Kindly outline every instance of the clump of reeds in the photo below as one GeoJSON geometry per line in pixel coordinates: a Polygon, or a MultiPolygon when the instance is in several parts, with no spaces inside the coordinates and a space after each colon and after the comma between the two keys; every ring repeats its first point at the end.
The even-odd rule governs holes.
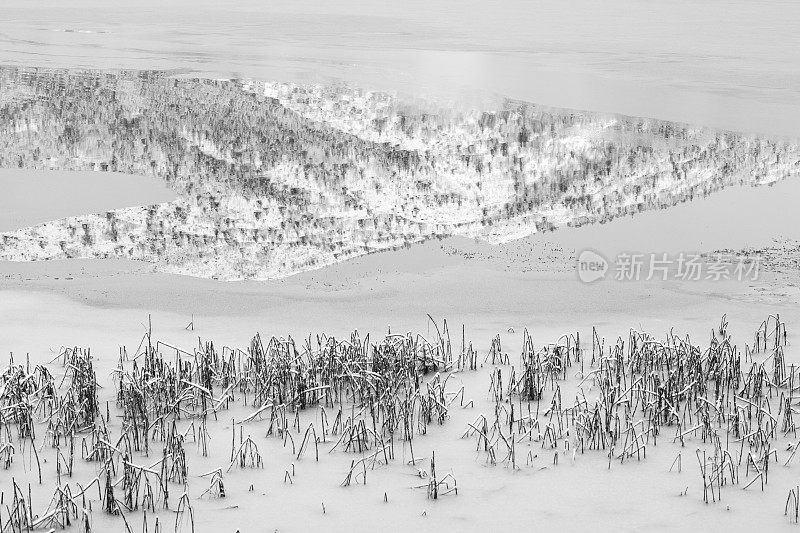
{"type": "Polygon", "coordinates": [[[432,452],[430,464],[429,481],[427,488],[427,492],[428,498],[436,500],[440,496],[452,493],[458,494],[457,482],[451,473],[447,473],[443,478],[439,479],[437,477],[435,463],[435,452],[432,452]]]}
{"type": "Polygon", "coordinates": [[[232,454],[232,459],[228,469],[229,470],[235,466],[242,468],[263,468],[264,466],[262,457],[258,450],[258,447],[249,435],[238,447],[232,454]]]}
{"type": "Polygon", "coordinates": [[[800,518],[800,485],[790,490],[786,501],[784,515],[789,517],[790,522],[797,524],[800,518]]]}
{"type": "Polygon", "coordinates": [[[225,498],[226,494],[223,479],[223,473],[221,467],[201,475],[200,477],[210,477],[210,484],[208,488],[201,496],[210,495],[214,497],[225,498]]]}

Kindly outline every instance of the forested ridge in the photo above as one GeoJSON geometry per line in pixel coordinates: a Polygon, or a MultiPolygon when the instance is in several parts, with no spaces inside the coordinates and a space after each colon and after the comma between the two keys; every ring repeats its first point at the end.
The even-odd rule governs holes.
{"type": "Polygon", "coordinates": [[[762,184],[800,173],[800,152],[796,144],[664,122],[557,110],[511,101],[492,111],[431,108],[411,104],[392,95],[339,86],[302,86],[241,80],[205,80],[174,77],[165,72],[95,72],[2,68],[0,72],[0,166],[116,171],[157,176],[175,190],[180,198],[173,202],[64,219],[0,236],[0,259],[25,260],[76,257],[124,257],[154,262],[167,271],[221,279],[276,278],[377,250],[394,248],[430,238],[458,234],[502,241],[561,226],[607,221],[615,217],[676,204],[734,183],[762,184]]]}

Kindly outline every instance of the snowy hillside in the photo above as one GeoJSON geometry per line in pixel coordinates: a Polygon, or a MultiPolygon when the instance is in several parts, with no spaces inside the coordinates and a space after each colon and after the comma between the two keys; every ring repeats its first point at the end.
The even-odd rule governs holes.
{"type": "Polygon", "coordinates": [[[421,109],[391,95],[341,87],[299,86],[243,80],[199,80],[174,78],[163,72],[100,73],[0,68],[0,166],[116,171],[157,176],[178,192],[178,201],[64,219],[0,235],[0,259],[21,261],[73,257],[121,257],[155,262],[164,271],[230,280],[277,278],[383,249],[395,248],[435,237],[464,234],[499,243],[565,225],[604,222],[618,216],[669,206],[735,183],[763,184],[800,173],[800,150],[797,145],[660,121],[562,111],[508,101],[496,110],[421,109]]]}

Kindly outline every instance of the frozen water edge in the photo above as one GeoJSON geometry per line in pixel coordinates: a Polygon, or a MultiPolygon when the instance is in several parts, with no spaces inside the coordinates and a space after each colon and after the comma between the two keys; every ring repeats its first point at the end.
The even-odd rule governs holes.
{"type": "Polygon", "coordinates": [[[2,168],[0,172],[0,190],[4,191],[0,199],[0,232],[7,232],[70,216],[105,212],[130,206],[155,204],[172,201],[176,196],[163,181],[148,177],[122,174],[78,171],[37,170],[2,168]]]}

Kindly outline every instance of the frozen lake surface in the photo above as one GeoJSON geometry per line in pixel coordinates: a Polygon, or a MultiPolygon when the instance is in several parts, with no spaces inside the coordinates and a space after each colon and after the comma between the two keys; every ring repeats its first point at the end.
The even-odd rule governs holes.
{"type": "Polygon", "coordinates": [[[114,172],[68,171],[54,171],[1,168],[0,173],[0,189],[3,193],[0,197],[0,232],[10,231],[61,218],[88,213],[102,213],[124,207],[163,203],[175,199],[176,194],[168,189],[163,181],[147,177],[114,172]]]}
{"type": "Polygon", "coordinates": [[[216,76],[245,76],[286,81],[346,81],[377,89],[395,89],[414,94],[466,98],[472,101],[500,95],[555,106],[659,118],[752,132],[796,137],[800,129],[800,37],[796,30],[800,4],[790,1],[771,2],[711,0],[701,3],[679,0],[672,2],[565,0],[490,2],[440,0],[395,2],[347,0],[339,3],[241,0],[235,7],[209,0],[164,2],[130,2],[90,0],[45,1],[5,0],[0,7],[0,54],[8,64],[98,68],[170,68],[216,76]]]}

